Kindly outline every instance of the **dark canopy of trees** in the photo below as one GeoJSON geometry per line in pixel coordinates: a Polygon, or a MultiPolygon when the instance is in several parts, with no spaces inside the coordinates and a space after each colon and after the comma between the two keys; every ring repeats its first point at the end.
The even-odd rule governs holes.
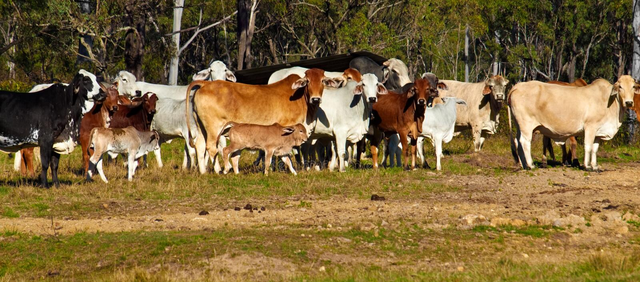
{"type": "MultiPolygon", "coordinates": [[[[429,0],[261,0],[256,2],[254,27],[247,27],[246,10],[254,1],[248,0],[185,0],[182,22],[182,45],[194,34],[197,26],[204,27],[232,14],[240,7],[246,7],[229,20],[199,33],[180,56],[179,84],[188,84],[193,73],[206,67],[212,59],[223,60],[232,70],[238,67],[255,67],[363,50],[371,51],[387,57],[396,57],[407,63],[412,77],[429,70],[442,78],[464,80],[465,60],[469,62],[469,81],[480,81],[495,72],[503,74],[513,82],[533,79],[571,81],[579,77],[589,81],[600,77],[613,81],[620,75],[629,73],[632,53],[632,0],[429,0]],[[247,38],[238,38],[238,29],[254,31],[248,38],[250,45],[241,47],[247,38]],[[465,59],[465,30],[469,27],[469,56],[465,59]]],[[[139,79],[166,84],[170,58],[175,48],[170,41],[174,2],[165,0],[29,0],[0,1],[0,87],[26,91],[33,84],[59,80],[66,81],[81,67],[103,76],[112,76],[122,69],[134,70],[139,79]]]]}

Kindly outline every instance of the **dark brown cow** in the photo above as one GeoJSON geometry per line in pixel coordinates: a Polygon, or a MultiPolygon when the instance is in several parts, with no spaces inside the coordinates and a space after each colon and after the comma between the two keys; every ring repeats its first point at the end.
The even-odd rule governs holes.
{"type": "Polygon", "coordinates": [[[156,94],[149,92],[141,97],[132,99],[130,106],[121,105],[112,117],[109,128],[124,128],[128,126],[132,126],[140,131],[149,131],[150,129],[151,122],[156,111],[156,104],[158,99],[156,94]]]}
{"type": "Polygon", "coordinates": [[[308,137],[306,128],[300,123],[293,126],[286,127],[276,123],[271,125],[239,124],[229,122],[223,129],[219,136],[221,136],[228,132],[230,144],[224,148],[222,153],[225,166],[224,173],[226,174],[230,169],[229,156],[232,155],[233,168],[235,173],[239,173],[238,166],[238,162],[240,155],[239,151],[246,148],[256,150],[262,150],[266,152],[264,172],[267,176],[273,155],[281,156],[283,161],[289,168],[292,174],[297,175],[295,170],[292,165],[290,158],[290,154],[294,146],[299,146],[306,141],[308,137]]]}
{"type": "MultiPolygon", "coordinates": [[[[381,133],[388,135],[398,133],[403,147],[403,166],[408,168],[409,148],[409,142],[407,138],[411,137],[411,155],[412,159],[411,168],[415,168],[415,163],[416,151],[415,144],[421,130],[424,114],[424,108],[427,104],[429,99],[438,96],[437,91],[431,91],[436,87],[431,87],[428,79],[417,79],[411,87],[405,87],[405,93],[398,93],[392,92],[386,95],[379,95],[377,103],[373,104],[373,110],[372,114],[371,125],[374,129],[374,135],[371,141],[371,150],[374,168],[378,168],[377,152],[377,148],[381,141],[383,136],[381,133]]],[[[443,83],[438,83],[439,88],[447,88],[443,83]]]]}
{"type": "Polygon", "coordinates": [[[111,118],[116,111],[118,111],[118,92],[116,86],[112,86],[106,90],[106,98],[102,101],[96,102],[91,110],[85,114],[81,122],[79,134],[79,140],[82,150],[83,166],[84,172],[86,175],[89,165],[89,159],[94,150],[89,148],[90,134],[92,129],[96,127],[106,128],[109,127],[111,118]]]}
{"type": "MultiPolygon", "coordinates": [[[[562,151],[562,162],[564,165],[579,166],[579,162],[577,156],[577,141],[575,137],[571,137],[567,140],[570,144],[570,150],[567,151],[566,144],[561,145],[562,151]]],[[[554,162],[556,161],[555,156],[550,138],[543,136],[543,162],[546,162],[546,156],[547,150],[551,157],[554,162]]],[[[588,85],[587,82],[580,78],[571,83],[559,81],[548,81],[547,83],[560,85],[573,86],[577,86],[579,87],[588,85]]]]}

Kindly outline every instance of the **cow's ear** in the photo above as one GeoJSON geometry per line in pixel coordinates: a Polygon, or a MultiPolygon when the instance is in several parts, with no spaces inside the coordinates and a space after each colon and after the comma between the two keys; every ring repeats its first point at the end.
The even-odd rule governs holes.
{"type": "Polygon", "coordinates": [[[237,80],[235,75],[231,71],[227,69],[225,72],[225,76],[226,80],[233,82],[236,82],[237,80]]]}
{"type": "Polygon", "coordinates": [[[381,83],[377,83],[377,94],[379,95],[383,95],[388,94],[388,91],[386,87],[381,83]]]}
{"type": "Polygon", "coordinates": [[[386,83],[386,82],[389,78],[391,73],[389,69],[386,67],[384,67],[383,70],[383,81],[381,81],[382,84],[386,83]]]}
{"type": "Polygon", "coordinates": [[[304,87],[307,86],[308,81],[309,80],[305,77],[299,79],[292,84],[292,89],[299,89],[304,87]]]}
{"type": "Polygon", "coordinates": [[[634,94],[636,95],[640,95],[640,83],[636,83],[634,86],[634,94]]]}
{"type": "Polygon", "coordinates": [[[322,83],[327,87],[336,88],[341,88],[346,82],[345,78],[340,76],[341,77],[336,77],[332,78],[326,77],[322,79],[322,83]]]}
{"type": "Polygon", "coordinates": [[[502,85],[504,86],[508,85],[509,81],[508,79],[503,79],[503,81],[502,85]]]}
{"type": "Polygon", "coordinates": [[[292,127],[285,127],[284,129],[283,127],[283,132],[284,132],[283,136],[289,135],[293,133],[294,132],[294,128],[292,127]]]}
{"type": "Polygon", "coordinates": [[[408,95],[407,98],[411,98],[412,97],[416,94],[417,90],[415,87],[413,87],[408,91],[408,95]]]}
{"type": "Polygon", "coordinates": [[[363,85],[361,82],[357,84],[354,90],[353,94],[356,95],[362,95],[364,91],[363,90],[363,85]]]}
{"type": "Polygon", "coordinates": [[[194,75],[193,76],[193,81],[200,80],[206,80],[210,75],[210,69],[208,69],[200,71],[194,75]]]}
{"type": "Polygon", "coordinates": [[[437,84],[437,88],[440,90],[448,90],[448,86],[444,83],[442,82],[438,82],[437,84]]]}
{"type": "Polygon", "coordinates": [[[490,85],[486,84],[485,85],[482,92],[483,95],[487,95],[493,92],[492,91],[492,90],[490,85]]]}
{"type": "Polygon", "coordinates": [[[615,96],[619,94],[619,89],[620,85],[619,82],[616,82],[613,86],[611,94],[611,96],[615,96]]]}

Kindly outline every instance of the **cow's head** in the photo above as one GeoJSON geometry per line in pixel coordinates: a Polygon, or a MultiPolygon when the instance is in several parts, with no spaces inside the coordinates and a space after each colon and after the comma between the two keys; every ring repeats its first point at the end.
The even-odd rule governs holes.
{"type": "Polygon", "coordinates": [[[634,104],[633,98],[635,94],[640,94],[640,89],[638,84],[631,76],[627,75],[622,75],[614,85],[612,91],[612,96],[618,95],[623,103],[624,106],[628,108],[633,108],[634,104]]]}
{"type": "Polygon", "coordinates": [[[413,87],[408,90],[407,97],[414,99],[414,104],[418,106],[426,106],[427,102],[430,97],[437,97],[435,96],[431,96],[430,89],[431,89],[430,82],[426,79],[417,79],[414,83],[413,87]]]}
{"type": "Polygon", "coordinates": [[[142,96],[141,91],[136,84],[136,77],[132,73],[123,70],[119,72],[114,82],[117,86],[118,91],[121,95],[125,95],[131,97],[138,97],[142,96]]]}
{"type": "Polygon", "coordinates": [[[499,75],[494,76],[489,78],[485,81],[485,86],[483,89],[483,95],[487,95],[491,94],[493,98],[497,101],[504,101],[506,94],[506,87],[509,82],[508,80],[499,75]]]}
{"type": "Polygon", "coordinates": [[[400,85],[398,86],[403,86],[409,83],[411,83],[411,81],[408,74],[408,69],[405,63],[400,60],[395,58],[392,58],[384,62],[383,61],[383,66],[387,67],[390,72],[391,73],[395,73],[397,76],[399,81],[398,81],[400,85]]]}
{"type": "Polygon", "coordinates": [[[157,95],[151,92],[147,92],[142,98],[143,98],[143,108],[147,114],[152,115],[156,113],[156,105],[158,100],[157,95]]]}
{"type": "Polygon", "coordinates": [[[119,105],[118,97],[118,93],[116,85],[112,85],[108,87],[102,83],[100,83],[100,87],[104,92],[105,93],[104,98],[99,102],[102,103],[104,108],[108,110],[110,114],[111,114],[115,113],[118,109],[118,103],[119,105]]]}
{"type": "Polygon", "coordinates": [[[435,97],[439,97],[439,90],[448,90],[448,86],[444,83],[439,81],[438,77],[434,74],[429,72],[422,74],[422,79],[424,79],[428,81],[429,85],[429,97],[433,98],[435,97]]]}
{"type": "Polygon", "coordinates": [[[305,94],[308,100],[308,102],[318,106],[321,103],[324,87],[340,88],[345,83],[345,79],[342,77],[330,78],[325,76],[324,70],[319,69],[316,68],[305,71],[305,76],[295,81],[292,85],[292,89],[297,89],[304,88],[305,94]]]}
{"type": "Polygon", "coordinates": [[[233,82],[236,82],[236,78],[234,74],[227,67],[222,61],[216,60],[210,64],[209,68],[200,71],[193,76],[193,80],[208,80],[212,81],[219,80],[225,80],[233,82]]]}
{"type": "Polygon", "coordinates": [[[353,68],[347,68],[343,73],[343,77],[348,81],[362,82],[362,77],[361,73],[357,70],[353,68]]]}
{"type": "Polygon", "coordinates": [[[300,123],[293,126],[283,128],[283,136],[290,136],[293,138],[294,142],[293,146],[299,146],[302,144],[307,141],[308,136],[306,128],[301,124],[300,123]]]}
{"type": "Polygon", "coordinates": [[[362,76],[362,81],[357,84],[354,90],[354,95],[365,95],[364,99],[370,103],[376,103],[379,95],[384,95],[388,93],[386,87],[382,83],[378,82],[377,77],[373,74],[369,73],[362,76]]]}
{"type": "Polygon", "coordinates": [[[69,86],[72,87],[74,95],[78,95],[84,99],[92,101],[97,98],[101,98],[100,95],[101,89],[98,83],[95,75],[81,68],[74,78],[72,82],[69,86]]]}
{"type": "Polygon", "coordinates": [[[160,149],[159,145],[159,134],[157,131],[153,130],[151,135],[149,139],[149,147],[153,148],[154,151],[160,149]]]}

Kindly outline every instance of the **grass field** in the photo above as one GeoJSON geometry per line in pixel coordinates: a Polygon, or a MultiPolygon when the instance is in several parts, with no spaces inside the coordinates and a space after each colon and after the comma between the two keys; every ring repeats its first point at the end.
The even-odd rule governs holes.
{"type": "MultiPolygon", "coordinates": [[[[80,172],[81,162],[79,150],[61,159],[60,178],[63,185],[48,190],[35,187],[36,177],[25,178],[12,171],[12,160],[4,153],[0,157],[0,281],[51,280],[78,281],[278,281],[600,281],[640,281],[640,199],[638,178],[640,151],[636,147],[604,145],[598,155],[604,172],[598,173],[560,166],[523,171],[513,165],[506,136],[487,139],[484,152],[474,154],[469,138],[456,138],[446,146],[442,172],[426,169],[407,171],[398,168],[374,170],[349,168],[346,173],[301,171],[297,177],[282,171],[266,176],[248,167],[255,155],[243,152],[244,171],[238,175],[200,175],[194,171],[181,171],[183,142],[177,141],[163,146],[164,168],[158,169],[153,158],[149,158],[149,167],[139,169],[133,182],[128,182],[121,160],[104,167],[110,183],[105,185],[99,178],[86,184],[80,172]],[[371,201],[373,194],[386,198],[382,201],[371,201]]],[[[540,160],[541,145],[539,140],[534,145],[534,158],[540,160]]],[[[435,164],[432,147],[426,144],[429,163],[435,164]]]]}

